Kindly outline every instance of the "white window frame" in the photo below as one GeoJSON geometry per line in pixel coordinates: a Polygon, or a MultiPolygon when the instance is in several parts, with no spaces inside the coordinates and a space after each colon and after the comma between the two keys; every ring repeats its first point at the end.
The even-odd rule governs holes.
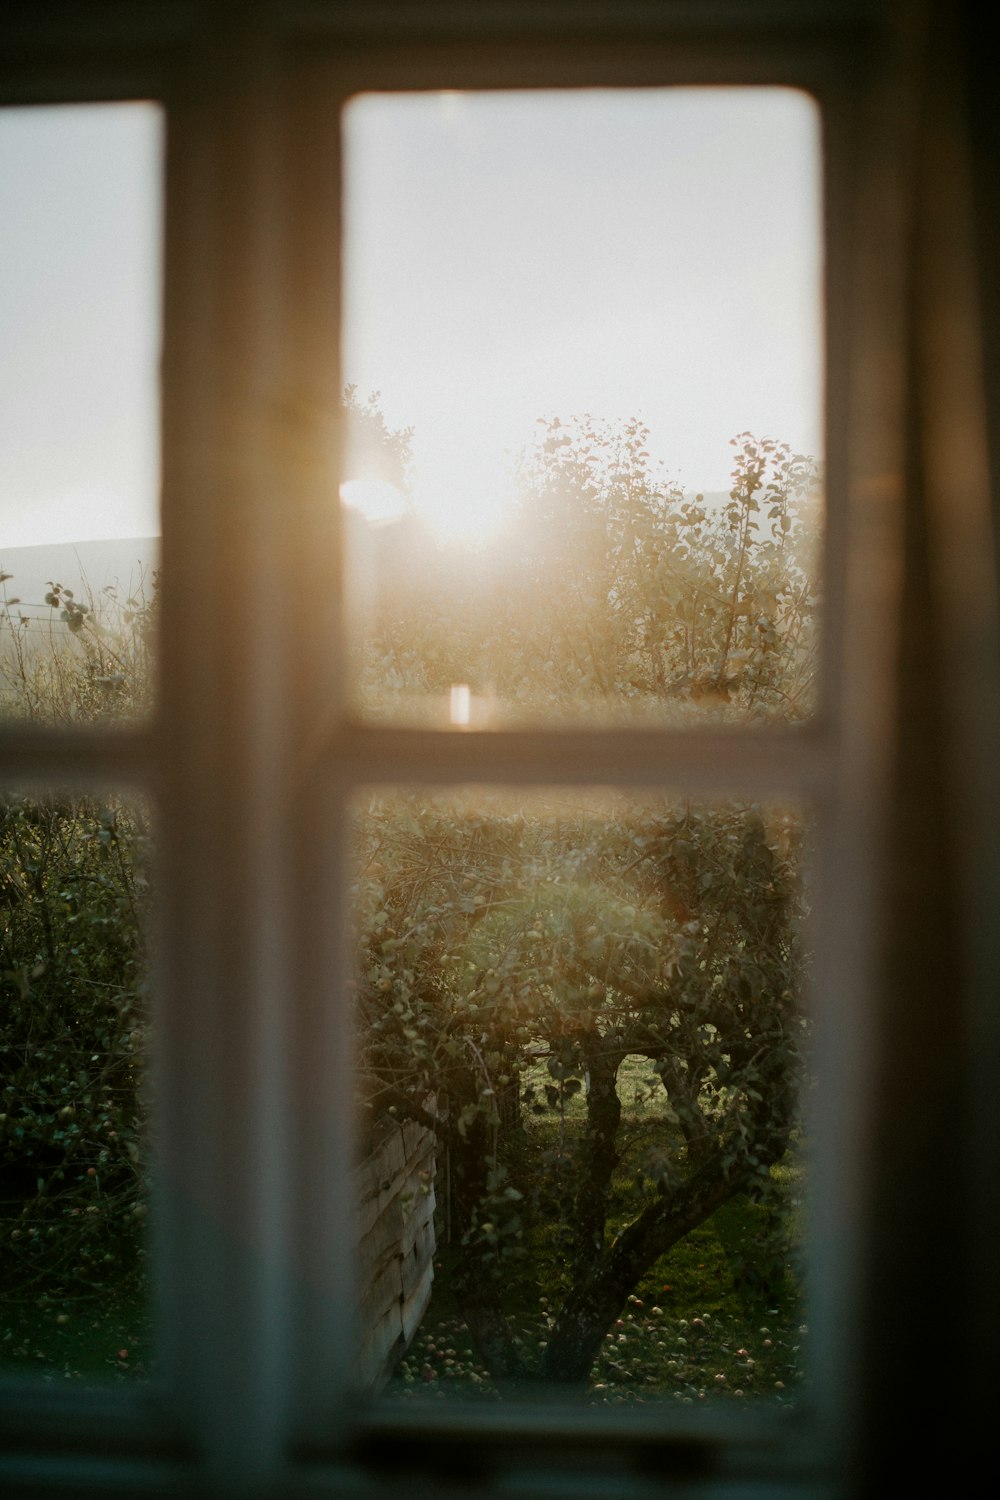
{"type": "MultiPolygon", "coordinates": [[[[884,883],[883,801],[891,792],[905,506],[906,412],[914,381],[906,356],[906,179],[912,75],[874,3],[581,3],[295,3],[94,4],[16,5],[0,49],[0,96],[9,103],[144,97],[163,100],[167,121],[163,439],[163,609],[159,705],[154,723],[134,730],[41,731],[0,724],[0,771],[6,784],[104,783],[145,793],[157,805],[160,921],[157,948],[155,1255],[161,1378],[154,1390],[94,1395],[8,1386],[0,1479],[26,1495],[64,1484],[83,1497],[198,1485],[200,1494],[371,1494],[397,1490],[383,1462],[396,1456],[399,1482],[431,1495],[452,1471],[481,1473],[481,1492],[576,1493],[628,1494],[840,1493],[866,1452],[863,1362],[878,1346],[859,1319],[881,1283],[871,1204],[882,1184],[871,1134],[885,1042],[878,963],[884,883]],[[339,255],[337,98],[365,88],[660,85],[779,82],[812,90],[824,106],[828,223],[827,455],[829,508],[823,697],[815,720],[796,730],[428,733],[355,724],[348,713],[340,624],[337,520],[339,255]],[[352,1130],[344,810],[356,786],[399,783],[593,784],[802,799],[815,809],[818,831],[817,1043],[822,1084],[814,1114],[813,1345],[822,1351],[813,1414],[777,1439],[762,1415],[678,1425],[674,1411],[626,1420],[519,1410],[473,1418],[446,1412],[433,1432],[354,1408],[349,1383],[353,1272],[349,1215],[352,1130]]],[[[962,517],[961,550],[942,520],[954,661],[970,648],[957,599],[984,517],[934,466],[942,441],[931,435],[923,465],[962,517]]],[[[955,713],[980,753],[961,788],[969,806],[984,794],[990,726],[965,723],[972,694],[957,683],[955,713]]],[[[927,271],[926,301],[953,259],[947,242],[927,271]]],[[[924,398],[931,419],[947,422],[948,400],[932,381],[924,398]]],[[[982,619],[974,643],[976,663],[995,673],[982,619]]],[[[980,878],[989,852],[973,842],[965,873],[980,878]]],[[[941,359],[962,364],[938,323],[941,359]]]]}

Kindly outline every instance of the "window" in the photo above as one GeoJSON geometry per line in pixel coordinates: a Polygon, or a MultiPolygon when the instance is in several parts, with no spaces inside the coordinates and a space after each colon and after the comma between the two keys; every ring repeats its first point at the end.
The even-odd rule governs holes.
{"type": "Polygon", "coordinates": [[[580,1482],[639,1493],[872,1492],[915,1472],[948,1474],[955,1458],[900,1450],[945,1423],[955,1452],[979,1452],[997,1322],[990,1250],[980,1213],[993,1205],[991,1092],[996,1054],[996,559],[988,464],[994,432],[996,320],[976,273],[989,248],[996,187],[964,135],[964,109],[982,110],[988,84],[942,6],[906,7],[891,26],[876,5],[593,5],[383,6],[364,16],[348,5],[309,1],[234,16],[226,7],[14,6],[0,48],[0,86],[8,102],[156,97],[167,114],[163,421],[163,603],[159,707],[149,727],[30,730],[0,724],[3,783],[127,782],[155,796],[160,833],[155,1088],[159,1142],[153,1230],[160,1294],[160,1384],[133,1399],[7,1387],[2,1476],[13,1492],[143,1493],[172,1483],[212,1491],[371,1493],[400,1484],[545,1491],[580,1482]],[[338,470],[338,114],[341,101],[369,89],[642,86],[742,82],[809,88],[824,110],[827,230],[829,530],[826,704],[805,733],[522,729],[481,736],[357,723],[348,714],[333,479],[338,470]],[[818,807],[823,897],[817,1134],[818,1419],[777,1438],[754,1425],[679,1429],[655,1418],[600,1428],[548,1414],[407,1430],[354,1414],[349,1398],[352,1256],[343,1216],[350,1192],[352,1074],[346,1008],[345,806],[356,785],[603,784],[806,797],[818,807]]]}

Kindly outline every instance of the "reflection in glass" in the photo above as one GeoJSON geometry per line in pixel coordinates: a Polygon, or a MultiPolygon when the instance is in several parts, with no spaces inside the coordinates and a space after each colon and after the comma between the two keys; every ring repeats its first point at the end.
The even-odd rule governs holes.
{"type": "Polygon", "coordinates": [[[764,1395],[785,1403],[802,1373],[804,1334],[800,1270],[802,1167],[797,1109],[808,1032],[803,1007],[803,818],[787,808],[539,793],[519,797],[484,792],[369,797],[357,806],[356,922],[364,1158],[358,1173],[362,1326],[361,1384],[397,1394],[502,1395],[529,1386],[610,1403],[667,1397],[690,1403],[764,1395]]]}
{"type": "Polygon", "coordinates": [[[149,1369],[150,1343],[146,1274],[147,1104],[144,1081],[149,1022],[145,954],[149,896],[149,817],[140,803],[112,796],[56,794],[36,798],[8,792],[0,800],[0,1329],[0,1372],[90,1383],[144,1375],[149,1369]]]}
{"type": "Polygon", "coordinates": [[[453,685],[469,685],[472,727],[569,722],[682,725],[710,720],[796,722],[814,711],[822,506],[820,461],[822,353],[818,117],[813,103],[790,89],[740,89],[360,96],[345,111],[346,230],[344,507],[356,706],[366,717],[448,727],[453,685]]]}

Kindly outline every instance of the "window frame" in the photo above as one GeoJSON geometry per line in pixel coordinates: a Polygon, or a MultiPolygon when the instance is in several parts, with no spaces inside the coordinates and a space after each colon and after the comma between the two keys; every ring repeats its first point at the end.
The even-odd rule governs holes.
{"type": "MultiPolygon", "coordinates": [[[[353,787],[381,783],[597,784],[806,797],[816,809],[820,846],[819,1039],[826,1070],[814,1229],[820,1341],[829,1354],[821,1422],[760,1450],[761,1424],[608,1421],[590,1456],[610,1464],[608,1494],[628,1462],[635,1493],[661,1493],[660,1474],[713,1495],[781,1482],[802,1495],[840,1481],[859,1417],[858,1284],[868,1265],[870,1230],[855,1208],[879,1183],[870,1142],[878,1036],[878,931],[884,884],[882,803],[890,788],[908,374],[895,352],[905,343],[907,105],[875,4],[680,4],[419,4],[258,3],[248,15],[212,3],[127,7],[18,4],[0,53],[1,97],[15,103],[156,97],[167,111],[165,322],[163,376],[163,610],[159,705],[154,723],[134,730],[44,732],[0,725],[0,763],[6,783],[127,785],[154,798],[160,816],[155,1237],[163,1376],[159,1388],[128,1395],[7,1390],[9,1439],[0,1470],[28,1493],[68,1480],[78,1493],[145,1492],[162,1483],[372,1494],[371,1445],[404,1438],[401,1421],[356,1415],[341,1354],[350,1341],[351,1246],[343,1231],[351,1142],[349,1017],[330,1002],[346,975],[344,807],[353,787]],[[341,560],[333,515],[339,431],[336,411],[339,237],[334,93],[374,87],[588,86],[780,82],[814,92],[824,112],[828,164],[827,409],[828,488],[826,662],[821,712],[802,731],[543,731],[461,735],[359,726],[348,716],[336,604],[341,560]]],[[[459,1451],[527,1486],[557,1481],[582,1439],[579,1416],[536,1423],[518,1412],[508,1423],[445,1418],[433,1435],[408,1434],[407,1462],[427,1464],[428,1494],[459,1451]],[[512,1434],[525,1445],[519,1461],[499,1456],[512,1434]]]]}

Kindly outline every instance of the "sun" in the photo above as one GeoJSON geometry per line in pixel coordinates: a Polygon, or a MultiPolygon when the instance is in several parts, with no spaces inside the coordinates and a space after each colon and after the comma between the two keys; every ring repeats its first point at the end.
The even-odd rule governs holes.
{"type": "Polygon", "coordinates": [[[385,480],[357,478],[343,481],[339,488],[340,497],[343,504],[372,524],[384,524],[396,520],[406,512],[409,507],[405,496],[401,490],[385,480]]]}
{"type": "Polygon", "coordinates": [[[507,527],[513,508],[513,494],[501,468],[473,455],[450,452],[432,456],[414,467],[413,483],[407,493],[385,480],[358,477],[342,481],[339,493],[344,505],[374,526],[387,525],[408,514],[418,517],[439,543],[467,548],[487,546],[507,527]]]}
{"type": "Polygon", "coordinates": [[[514,505],[514,492],[503,459],[471,444],[432,447],[428,446],[415,454],[412,500],[414,509],[439,542],[464,547],[482,547],[493,541],[510,523],[514,505]]]}

